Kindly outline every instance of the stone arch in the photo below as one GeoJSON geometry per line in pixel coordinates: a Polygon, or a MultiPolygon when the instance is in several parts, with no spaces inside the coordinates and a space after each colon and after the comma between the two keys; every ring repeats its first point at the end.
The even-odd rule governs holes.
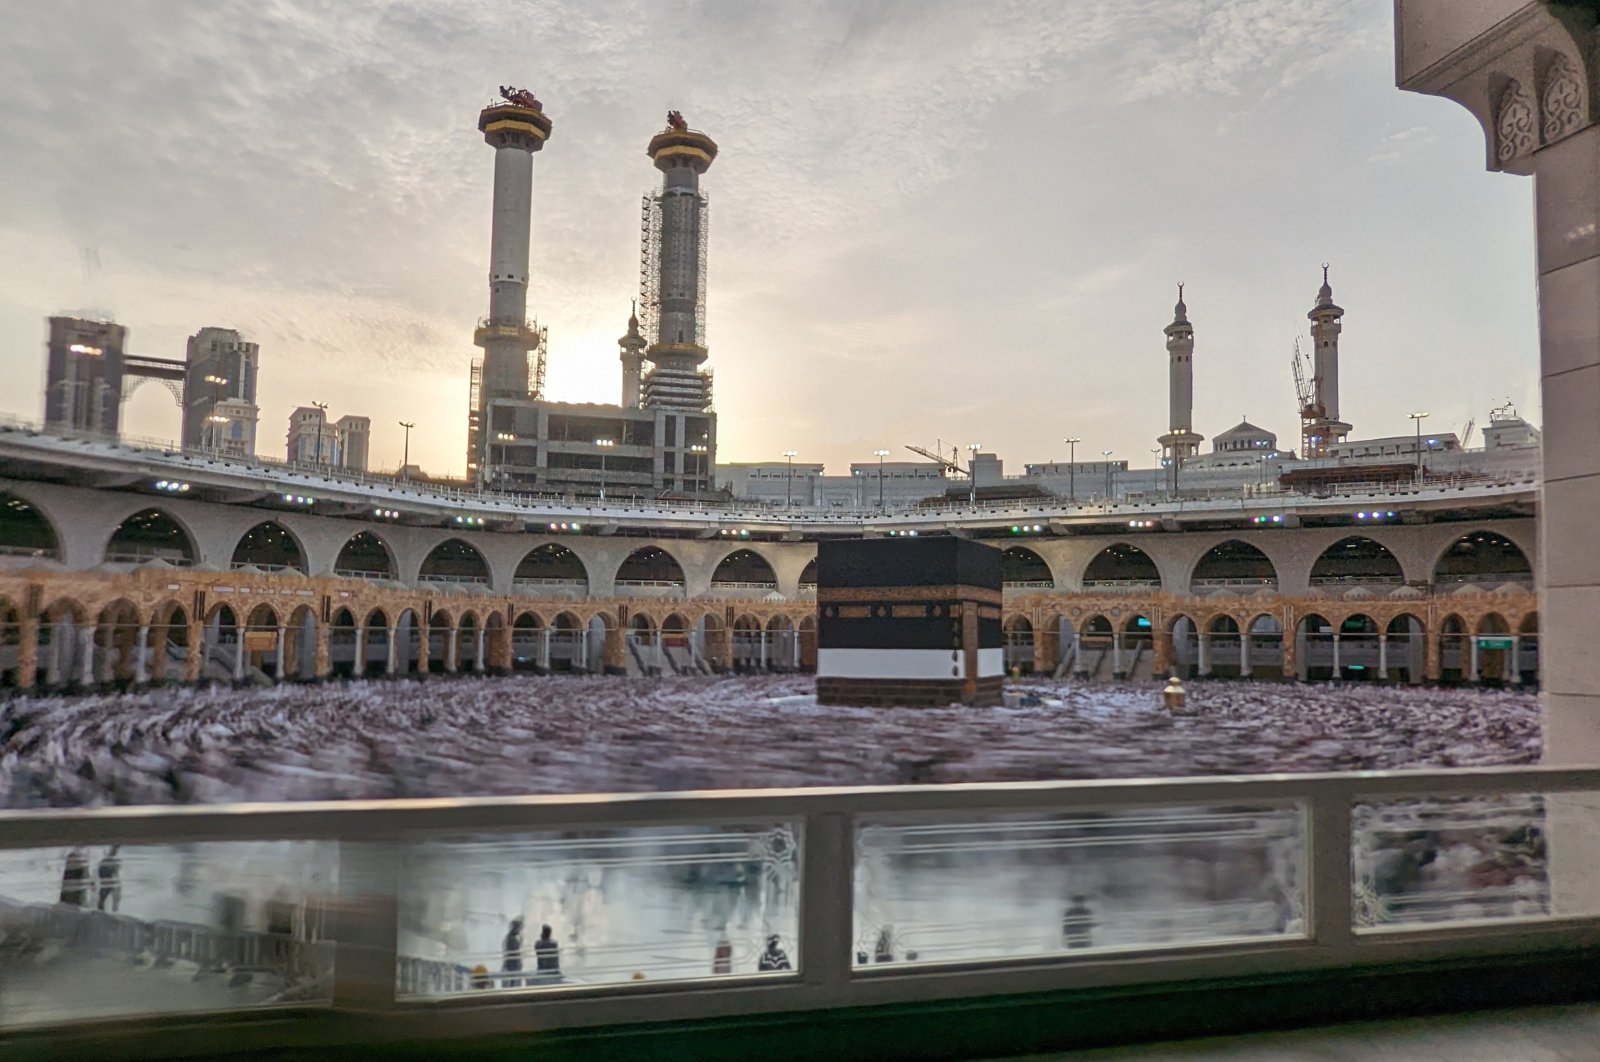
{"type": "Polygon", "coordinates": [[[1298,669],[1298,677],[1301,681],[1330,680],[1334,677],[1334,636],[1337,629],[1331,621],[1319,613],[1311,612],[1300,617],[1295,628],[1295,658],[1298,669]]]}
{"type": "Polygon", "coordinates": [[[1388,547],[1367,536],[1349,536],[1334,543],[1322,551],[1311,568],[1310,585],[1398,585],[1405,581],[1401,564],[1388,547]]]}
{"type": "Polygon", "coordinates": [[[1192,590],[1214,587],[1278,587],[1278,573],[1270,558],[1258,547],[1237,539],[1229,539],[1211,547],[1197,560],[1190,576],[1189,585],[1192,590]]]}
{"type": "Polygon", "coordinates": [[[185,567],[194,565],[199,559],[194,536],[182,521],[158,506],[137,511],[121,521],[109,536],[104,552],[105,562],[140,564],[158,560],[174,566],[185,567]]]}
{"type": "Polygon", "coordinates": [[[283,673],[279,680],[308,681],[317,678],[318,619],[314,611],[308,604],[301,604],[291,611],[281,636],[286,639],[283,673]]]}
{"type": "Polygon", "coordinates": [[[470,608],[463,611],[457,621],[453,633],[455,648],[455,671],[482,671],[479,638],[481,624],[477,612],[470,608]]]}
{"type": "Polygon", "coordinates": [[[620,625],[615,617],[603,611],[591,615],[586,626],[586,648],[589,671],[607,671],[611,669],[626,669],[624,657],[614,655],[619,647],[626,653],[625,641],[619,642],[613,640],[610,635],[620,625]]]}
{"type": "Polygon", "coordinates": [[[1262,674],[1282,676],[1284,661],[1284,627],[1279,617],[1273,613],[1261,612],[1251,617],[1246,625],[1241,650],[1248,658],[1241,661],[1241,677],[1253,677],[1259,669],[1262,674]]]}
{"type": "Polygon", "coordinates": [[[330,675],[343,678],[355,677],[357,673],[356,661],[357,627],[355,614],[349,606],[342,606],[334,610],[328,625],[328,646],[330,675]]]}
{"type": "Polygon", "coordinates": [[[1441,585],[1473,583],[1491,587],[1510,582],[1532,583],[1532,568],[1524,551],[1504,535],[1485,529],[1476,529],[1460,536],[1443,549],[1435,559],[1432,569],[1433,583],[1441,585]]]}
{"type": "Polygon", "coordinates": [[[1002,622],[1003,660],[1005,672],[1013,674],[1030,673],[1035,669],[1033,624],[1025,613],[1016,612],[1005,616],[1002,622]]]}
{"type": "Polygon", "coordinates": [[[759,553],[747,548],[740,548],[729,553],[718,562],[711,577],[711,589],[750,589],[766,591],[776,590],[777,576],[771,562],[759,553]]]}
{"type": "Polygon", "coordinates": [[[1468,671],[1470,660],[1469,640],[1470,634],[1467,623],[1459,614],[1451,613],[1441,619],[1439,624],[1438,651],[1440,655],[1439,676],[1442,681],[1461,681],[1468,671]]]}
{"type": "Polygon", "coordinates": [[[150,682],[161,683],[186,678],[191,626],[187,609],[177,601],[169,599],[156,605],[150,615],[148,642],[149,650],[148,676],[150,682]]]}
{"type": "Polygon", "coordinates": [[[763,625],[758,618],[748,613],[737,615],[730,630],[730,666],[736,671],[746,671],[758,669],[764,659],[765,641],[763,625]]]}
{"type": "Polygon", "coordinates": [[[92,664],[93,648],[89,641],[93,636],[93,627],[90,623],[87,609],[78,601],[70,597],[53,599],[40,613],[38,638],[38,667],[42,683],[47,688],[69,687],[93,682],[92,674],[85,677],[85,667],[92,664]]]}
{"type": "Polygon", "coordinates": [[[480,549],[460,538],[450,538],[434,546],[424,559],[420,567],[418,578],[420,582],[459,583],[477,585],[486,585],[490,582],[488,565],[480,549]]]}
{"type": "Polygon", "coordinates": [[[588,670],[588,625],[573,611],[561,611],[551,621],[548,637],[547,666],[554,671],[580,672],[588,670]]]}
{"type": "Polygon", "coordinates": [[[805,566],[799,578],[799,586],[801,590],[815,591],[818,579],[818,559],[814,556],[805,566]]]}
{"type": "Polygon", "coordinates": [[[1161,588],[1162,582],[1159,569],[1149,554],[1135,544],[1119,542],[1103,548],[1086,565],[1081,582],[1085,590],[1100,589],[1161,588]]]}
{"type": "Polygon", "coordinates": [[[455,627],[449,609],[435,608],[429,614],[426,626],[426,670],[430,673],[444,673],[454,662],[453,650],[455,646],[455,627]]]}
{"type": "Polygon", "coordinates": [[[393,580],[397,578],[398,568],[393,551],[385,539],[371,530],[362,530],[350,537],[342,546],[334,562],[334,574],[342,577],[393,580]]]}
{"type": "Polygon", "coordinates": [[[61,560],[61,538],[48,514],[17,495],[0,491],[0,556],[61,560]]]}
{"type": "Polygon", "coordinates": [[[505,666],[514,671],[531,671],[542,673],[551,671],[550,646],[551,631],[543,616],[535,610],[524,609],[517,612],[512,619],[510,635],[510,659],[505,666]]]}
{"type": "Polygon", "coordinates": [[[768,670],[789,672],[799,669],[800,660],[798,632],[792,619],[784,613],[776,613],[768,619],[764,633],[766,640],[766,666],[768,670]]]}
{"type": "Polygon", "coordinates": [[[389,670],[391,674],[409,675],[425,670],[428,663],[429,632],[425,630],[418,609],[407,607],[398,610],[394,619],[392,631],[386,632],[387,638],[394,646],[389,670]]]}
{"type": "Polygon", "coordinates": [[[15,688],[23,685],[21,652],[22,636],[21,622],[22,616],[21,610],[10,598],[0,595],[0,688],[15,688]]]}
{"type": "Polygon", "coordinates": [[[709,669],[719,673],[731,666],[731,659],[728,632],[724,629],[721,617],[715,611],[707,610],[697,618],[692,636],[694,648],[709,669]]]}
{"type": "Polygon", "coordinates": [[[664,587],[682,588],[685,584],[684,569],[676,557],[662,547],[650,545],[635,550],[626,557],[618,567],[613,583],[619,590],[664,587]]]}
{"type": "Polygon", "coordinates": [[[513,574],[513,585],[517,587],[540,588],[556,588],[563,587],[580,588],[586,594],[589,586],[589,574],[587,568],[577,553],[561,543],[549,542],[536,547],[523,556],[513,574]]]}
{"type": "Polygon", "coordinates": [[[1379,679],[1397,679],[1401,674],[1407,683],[1414,684],[1421,683],[1426,677],[1427,653],[1426,625],[1422,618],[1412,612],[1400,612],[1390,618],[1384,627],[1384,658],[1379,679]]]}
{"type": "Polygon", "coordinates": [[[509,635],[507,617],[501,610],[497,609],[487,614],[483,622],[484,642],[484,652],[483,669],[498,674],[506,674],[512,670],[513,658],[511,654],[511,641],[509,635]]]}
{"type": "Polygon", "coordinates": [[[230,567],[236,569],[252,567],[264,571],[297,571],[308,575],[306,555],[297,536],[277,520],[267,520],[252,526],[237,540],[230,562],[230,567]]]}
{"type": "Polygon", "coordinates": [[[808,613],[799,620],[798,633],[800,652],[800,666],[802,670],[815,672],[817,660],[817,648],[818,622],[815,613],[808,613]]]}
{"type": "Polygon", "coordinates": [[[139,630],[142,625],[142,617],[138,608],[127,598],[118,598],[101,608],[96,619],[93,640],[92,681],[101,684],[115,683],[122,687],[132,683],[140,666],[139,630]]]}
{"type": "Polygon", "coordinates": [[[1025,589],[1046,589],[1055,587],[1054,577],[1049,565],[1039,553],[1022,545],[1012,545],[1002,552],[1002,580],[1006,587],[1025,589]]]}

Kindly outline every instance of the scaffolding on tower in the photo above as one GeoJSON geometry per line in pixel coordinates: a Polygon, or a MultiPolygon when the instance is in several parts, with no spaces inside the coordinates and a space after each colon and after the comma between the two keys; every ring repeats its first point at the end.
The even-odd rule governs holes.
{"type": "Polygon", "coordinates": [[[695,344],[703,348],[706,346],[706,328],[707,270],[709,235],[709,201],[705,192],[698,192],[696,196],[697,201],[696,218],[697,236],[697,271],[695,344]]]}
{"type": "Polygon", "coordinates": [[[528,393],[533,400],[543,400],[546,382],[548,337],[548,327],[540,326],[536,320],[529,320],[528,329],[534,339],[534,344],[531,351],[533,356],[529,368],[528,393]]]}
{"type": "Polygon", "coordinates": [[[481,433],[483,425],[482,392],[483,363],[481,358],[475,358],[471,361],[469,391],[468,434],[467,475],[469,479],[477,479],[479,468],[479,455],[482,451],[481,442],[481,433]]]}
{"type": "Polygon", "coordinates": [[[642,333],[649,346],[659,342],[661,248],[662,226],[662,196],[652,193],[643,196],[641,206],[641,234],[639,292],[639,314],[642,326],[642,333]]]}

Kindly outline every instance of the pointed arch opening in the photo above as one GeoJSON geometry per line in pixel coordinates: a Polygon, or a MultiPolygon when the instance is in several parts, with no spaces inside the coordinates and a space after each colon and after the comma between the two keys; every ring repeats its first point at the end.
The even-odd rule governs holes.
{"type": "Polygon", "coordinates": [[[344,543],[335,561],[334,574],[339,577],[378,580],[393,580],[397,578],[397,570],[392,551],[382,537],[369,530],[364,530],[357,533],[344,543]]]}
{"type": "Polygon", "coordinates": [[[1027,616],[1020,613],[1014,613],[1004,618],[1002,625],[1002,633],[1004,645],[1004,668],[1008,674],[1032,673],[1035,664],[1033,624],[1027,616]]]}
{"type": "Polygon", "coordinates": [[[1433,583],[1442,586],[1474,584],[1491,588],[1507,584],[1532,586],[1533,574],[1526,553],[1506,537],[1495,532],[1480,529],[1463,535],[1446,548],[1434,564],[1433,583]]]}
{"type": "Polygon", "coordinates": [[[0,558],[47,559],[60,560],[59,539],[51,522],[39,509],[20,497],[0,491],[0,558]]]}
{"type": "Polygon", "coordinates": [[[1334,645],[1336,652],[1334,668],[1336,676],[1343,681],[1374,681],[1378,679],[1380,625],[1369,615],[1362,613],[1346,615],[1340,622],[1334,645]]]}
{"type": "Polygon", "coordinates": [[[1249,655],[1241,668],[1244,677],[1254,677],[1258,670],[1263,675],[1281,677],[1283,666],[1283,647],[1284,631],[1282,623],[1278,616],[1268,613],[1255,615],[1248,623],[1242,650],[1249,655]]]}
{"type": "Polygon", "coordinates": [[[1426,648],[1425,628],[1421,619],[1409,613],[1402,613],[1391,618],[1384,628],[1383,654],[1379,678],[1415,684],[1424,682],[1426,667],[1426,648]]]}
{"type": "Polygon", "coordinates": [[[1296,636],[1295,654],[1299,680],[1304,681],[1329,681],[1335,675],[1333,646],[1336,627],[1325,617],[1315,612],[1300,618],[1296,626],[1296,636]]]}
{"type": "Polygon", "coordinates": [[[802,594],[815,594],[817,588],[818,574],[818,562],[816,558],[812,558],[802,571],[799,581],[799,589],[802,594]]]}
{"type": "Polygon", "coordinates": [[[1084,590],[1117,591],[1140,590],[1159,590],[1161,586],[1160,572],[1154,561],[1141,548],[1129,543],[1116,543],[1100,551],[1091,561],[1084,572],[1083,583],[1084,590]]]}
{"type": "Polygon", "coordinates": [[[268,572],[296,571],[307,575],[306,559],[297,538],[279,522],[270,520],[256,524],[241,537],[235,547],[230,563],[232,569],[252,568],[268,572]]]}
{"type": "Polygon", "coordinates": [[[1311,585],[1321,586],[1364,585],[1399,585],[1405,582],[1400,562],[1387,547],[1373,539],[1362,536],[1351,536],[1334,543],[1321,553],[1312,568],[1309,581],[1311,585]]]}
{"type": "Polygon", "coordinates": [[[731,632],[731,666],[736,673],[757,670],[764,664],[766,640],[762,623],[752,615],[742,614],[735,618],[731,632]]]}
{"type": "Polygon", "coordinates": [[[799,669],[800,661],[798,632],[791,617],[781,613],[770,617],[764,633],[767,643],[766,669],[772,671],[791,672],[799,669]]]}
{"type": "Polygon", "coordinates": [[[760,554],[750,549],[739,549],[729,554],[720,561],[713,572],[711,586],[712,590],[746,592],[764,594],[776,591],[778,579],[770,562],[760,554]]]}
{"type": "Polygon", "coordinates": [[[1002,552],[1002,577],[1004,588],[1014,590],[1048,589],[1055,587],[1054,579],[1048,564],[1037,552],[1022,546],[1011,546],[1002,552]]]}
{"type": "Polygon", "coordinates": [[[546,673],[552,670],[551,653],[551,629],[539,613],[532,611],[522,611],[513,617],[510,634],[510,668],[514,671],[527,671],[537,673],[546,673]]]}
{"type": "Polygon", "coordinates": [[[559,543],[546,543],[528,552],[519,563],[513,574],[513,587],[541,594],[570,592],[581,596],[588,594],[589,578],[586,567],[575,551],[559,543]]]}
{"type": "Polygon", "coordinates": [[[490,582],[488,566],[481,553],[476,547],[461,539],[451,538],[433,547],[422,563],[418,578],[423,583],[445,583],[475,585],[486,585],[490,582]]]}
{"type": "Polygon", "coordinates": [[[1190,590],[1202,590],[1218,588],[1237,589],[1276,588],[1278,584],[1277,572],[1270,559],[1256,546],[1237,540],[1228,540],[1210,548],[1196,564],[1190,580],[1190,590]]]}
{"type": "Polygon", "coordinates": [[[682,589],[686,585],[682,567],[673,555],[658,546],[647,546],[633,551],[618,568],[614,584],[621,591],[672,589],[682,589]]]}
{"type": "Polygon", "coordinates": [[[173,516],[158,508],[149,508],[134,514],[123,520],[111,534],[103,559],[109,563],[141,564],[156,561],[179,567],[193,566],[199,557],[192,536],[173,516]]]}
{"type": "Polygon", "coordinates": [[[1438,643],[1440,658],[1440,681],[1447,683],[1458,683],[1463,681],[1468,672],[1471,656],[1468,643],[1472,640],[1465,622],[1459,615],[1451,613],[1440,621],[1438,643]]]}

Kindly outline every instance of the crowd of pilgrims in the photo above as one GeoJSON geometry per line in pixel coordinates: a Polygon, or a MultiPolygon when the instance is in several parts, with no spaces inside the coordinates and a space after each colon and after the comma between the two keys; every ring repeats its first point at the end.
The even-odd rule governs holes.
{"type": "Polygon", "coordinates": [[[808,676],[702,678],[458,677],[446,680],[341,682],[244,690],[219,687],[0,700],[0,808],[693,789],[1000,781],[1506,765],[1537,762],[1541,751],[1536,694],[1513,690],[1447,689],[1354,683],[1315,685],[1225,681],[1192,682],[1184,715],[1163,710],[1159,685],[1023,681],[1010,686],[1005,707],[913,709],[819,707],[808,676]]]}

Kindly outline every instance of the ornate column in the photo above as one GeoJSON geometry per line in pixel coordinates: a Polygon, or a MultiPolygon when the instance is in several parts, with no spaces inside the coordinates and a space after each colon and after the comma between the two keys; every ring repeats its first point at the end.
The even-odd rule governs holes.
{"type": "Polygon", "coordinates": [[[1510,637],[1511,647],[1507,656],[1508,666],[1510,673],[1508,677],[1512,685],[1519,686],[1523,684],[1522,673],[1519,663],[1520,639],[1516,634],[1510,637]]]}
{"type": "Polygon", "coordinates": [[[459,652],[459,628],[452,626],[444,628],[444,669],[446,673],[455,673],[457,669],[459,652]]]}
{"type": "Polygon", "coordinates": [[[1047,676],[1053,674],[1057,664],[1057,635],[1056,631],[1034,626],[1033,634],[1034,668],[1036,673],[1047,676]]]}
{"type": "Polygon", "coordinates": [[[198,620],[188,623],[186,643],[184,682],[193,684],[199,681],[202,673],[204,646],[204,624],[198,620]]]}
{"type": "Polygon", "coordinates": [[[1164,627],[1157,627],[1153,633],[1153,664],[1152,675],[1158,677],[1168,675],[1173,671],[1173,647],[1171,631],[1164,627]]]}
{"type": "Polygon", "coordinates": [[[318,622],[315,627],[315,655],[313,671],[314,676],[318,681],[327,679],[331,674],[332,665],[331,654],[331,628],[327,624],[318,622]]]}
{"type": "Polygon", "coordinates": [[[605,667],[620,669],[625,668],[626,655],[625,638],[625,633],[620,623],[616,627],[609,626],[605,628],[603,647],[603,663],[605,667]]]}
{"type": "Polygon", "coordinates": [[[1122,654],[1121,631],[1114,631],[1112,640],[1113,666],[1113,677],[1119,679],[1122,675],[1122,654]]]}
{"type": "Polygon", "coordinates": [[[1280,644],[1282,652],[1282,676],[1286,679],[1300,681],[1298,654],[1298,621],[1291,615],[1286,622],[1280,635],[1280,644]]]}
{"type": "Polygon", "coordinates": [[[1342,678],[1341,659],[1341,635],[1337,628],[1333,632],[1331,638],[1332,665],[1331,676],[1334,681],[1338,681],[1342,678]]]}
{"type": "Polygon", "coordinates": [[[17,683],[19,689],[30,690],[34,688],[37,680],[40,624],[37,616],[24,613],[19,624],[18,668],[17,683]]]}
{"type": "Polygon", "coordinates": [[[476,648],[473,671],[481,673],[486,670],[485,652],[486,638],[486,629],[480,625],[476,630],[476,648]]]}
{"type": "Polygon", "coordinates": [[[359,678],[364,676],[366,668],[366,655],[369,630],[363,626],[354,627],[355,635],[355,641],[352,666],[352,677],[359,678]]]}
{"type": "Polygon", "coordinates": [[[419,614],[413,629],[419,634],[419,646],[417,658],[417,669],[419,674],[429,673],[431,661],[431,637],[432,631],[431,624],[422,621],[419,614]]]}
{"type": "Polygon", "coordinates": [[[1241,679],[1252,677],[1250,633],[1248,627],[1240,630],[1239,638],[1240,672],[1241,679]]]}
{"type": "Polygon", "coordinates": [[[287,638],[289,628],[281,626],[276,629],[276,641],[274,653],[274,682],[279,683],[286,681],[285,671],[287,638]]]}
{"type": "Polygon", "coordinates": [[[1463,680],[1474,684],[1480,681],[1479,670],[1479,652],[1478,639],[1475,634],[1464,635],[1468,640],[1468,655],[1469,663],[1463,680]]]}
{"type": "Polygon", "coordinates": [[[241,625],[235,628],[236,639],[235,654],[233,669],[233,678],[235,682],[243,682],[245,671],[245,637],[248,629],[241,625]]]}
{"type": "Polygon", "coordinates": [[[1387,637],[1385,632],[1380,631],[1378,635],[1378,677],[1380,681],[1385,681],[1389,678],[1388,669],[1388,651],[1387,637]]]}
{"type": "Polygon", "coordinates": [[[385,674],[392,676],[397,673],[397,628],[393,626],[386,627],[387,639],[385,674]]]}
{"type": "Polygon", "coordinates": [[[1443,650],[1442,635],[1435,627],[1430,627],[1424,634],[1424,679],[1429,682],[1438,682],[1442,675],[1443,650]]]}
{"type": "Polygon", "coordinates": [[[141,624],[138,628],[136,637],[135,654],[134,681],[136,685],[143,686],[149,683],[149,671],[147,659],[149,636],[149,625],[141,624]]]}
{"type": "Polygon", "coordinates": [[[1196,633],[1197,641],[1197,674],[1201,677],[1209,677],[1211,673],[1210,642],[1209,632],[1197,629],[1196,633]]]}
{"type": "Polygon", "coordinates": [[[94,685],[96,680],[95,667],[95,642],[96,626],[86,626],[79,629],[78,634],[79,663],[80,667],[79,683],[86,687],[94,685]]]}
{"type": "Polygon", "coordinates": [[[548,671],[551,665],[551,643],[552,633],[550,628],[546,627],[539,630],[539,644],[537,658],[539,665],[543,670],[548,671]]]}

